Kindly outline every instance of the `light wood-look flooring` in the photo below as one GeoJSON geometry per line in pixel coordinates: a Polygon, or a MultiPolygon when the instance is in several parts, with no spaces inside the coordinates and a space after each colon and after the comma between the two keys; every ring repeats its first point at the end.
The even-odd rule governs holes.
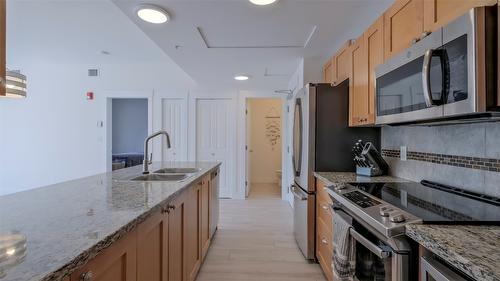
{"type": "Polygon", "coordinates": [[[281,280],[300,281],[322,281],[326,280],[318,264],[310,263],[306,261],[296,245],[293,234],[292,210],[288,203],[280,199],[279,190],[277,197],[275,190],[260,186],[252,186],[248,200],[221,200],[221,211],[219,228],[197,279],[199,281],[238,281],[242,280],[255,281],[277,281],[281,280]]]}

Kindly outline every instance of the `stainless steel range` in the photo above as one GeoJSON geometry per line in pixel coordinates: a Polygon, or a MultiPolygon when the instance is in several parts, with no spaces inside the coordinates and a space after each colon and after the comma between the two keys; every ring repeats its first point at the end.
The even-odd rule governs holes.
{"type": "Polygon", "coordinates": [[[448,224],[452,223],[481,224],[500,224],[500,199],[459,189],[454,187],[424,181],[421,183],[408,182],[402,183],[366,183],[343,184],[326,188],[334,202],[333,209],[348,218],[352,222],[351,236],[357,241],[356,248],[356,278],[360,281],[370,280],[397,281],[418,280],[418,245],[410,239],[405,236],[405,225],[412,223],[429,223],[448,224]]]}

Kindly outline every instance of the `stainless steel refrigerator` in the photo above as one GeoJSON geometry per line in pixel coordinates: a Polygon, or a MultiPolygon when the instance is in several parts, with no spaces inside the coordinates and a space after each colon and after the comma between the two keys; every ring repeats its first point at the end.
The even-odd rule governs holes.
{"type": "Polygon", "coordinates": [[[300,249],[307,259],[315,259],[315,233],[316,215],[315,211],[316,195],[314,171],[333,172],[355,172],[355,166],[351,150],[356,141],[360,139],[371,142],[380,150],[380,128],[348,128],[349,112],[349,81],[347,80],[336,86],[329,84],[308,84],[295,95],[294,117],[293,124],[293,146],[292,157],[295,180],[291,188],[294,198],[294,235],[300,249]]]}

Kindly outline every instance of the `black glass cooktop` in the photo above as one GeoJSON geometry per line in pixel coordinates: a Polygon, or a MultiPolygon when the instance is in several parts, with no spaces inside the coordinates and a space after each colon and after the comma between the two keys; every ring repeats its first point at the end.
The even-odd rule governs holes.
{"type": "Polygon", "coordinates": [[[444,223],[493,224],[500,225],[500,199],[493,197],[483,195],[448,186],[425,181],[421,183],[352,183],[350,184],[384,201],[408,212],[420,218],[426,223],[444,223]]]}

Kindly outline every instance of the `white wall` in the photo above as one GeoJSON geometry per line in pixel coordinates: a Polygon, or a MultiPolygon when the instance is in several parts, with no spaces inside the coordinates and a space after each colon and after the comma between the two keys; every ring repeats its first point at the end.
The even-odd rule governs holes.
{"type": "MultiPolygon", "coordinates": [[[[87,65],[41,64],[22,64],[23,72],[28,76],[28,99],[0,99],[0,194],[5,194],[99,173],[106,171],[106,100],[109,93],[120,94],[126,97],[138,92],[147,98],[151,97],[156,89],[168,89],[171,85],[170,81],[162,76],[162,65],[101,65],[102,77],[87,77],[87,65]],[[91,101],[86,100],[85,93],[92,90],[95,94],[95,99],[91,101]],[[99,123],[104,121],[103,128],[99,123]]],[[[187,89],[173,88],[167,92],[174,94],[187,93],[187,89]]]]}

